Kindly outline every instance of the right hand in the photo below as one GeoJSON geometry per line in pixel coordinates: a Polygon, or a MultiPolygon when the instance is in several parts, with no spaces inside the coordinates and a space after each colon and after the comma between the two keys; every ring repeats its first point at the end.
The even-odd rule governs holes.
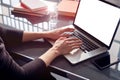
{"type": "Polygon", "coordinates": [[[67,37],[72,36],[68,34],[64,34],[64,32],[73,32],[74,30],[74,28],[62,27],[60,28],[58,28],[53,30],[47,31],[47,38],[49,38],[55,40],[59,39],[61,37],[67,37]]]}
{"type": "Polygon", "coordinates": [[[60,37],[61,38],[57,39],[52,48],[49,49],[46,53],[39,57],[41,59],[45,62],[46,66],[48,66],[56,57],[60,55],[64,55],[71,52],[69,51],[73,51],[72,50],[80,47],[81,44],[82,46],[82,41],[80,39],[74,38],[60,37]]]}
{"type": "Polygon", "coordinates": [[[71,38],[61,37],[57,40],[56,41],[53,46],[52,48],[57,51],[58,55],[63,55],[69,53],[71,52],[69,51],[73,51],[71,50],[78,48],[82,45],[82,41],[80,39],[76,38],[71,38]]]}

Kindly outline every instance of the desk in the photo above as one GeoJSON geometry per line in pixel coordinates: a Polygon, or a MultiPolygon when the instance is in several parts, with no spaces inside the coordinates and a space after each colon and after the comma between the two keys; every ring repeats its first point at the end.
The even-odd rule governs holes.
{"type": "MultiPolygon", "coordinates": [[[[77,77],[75,80],[81,80],[78,77],[81,77],[82,76],[90,79],[91,80],[119,80],[120,78],[120,71],[117,70],[117,68],[112,66],[111,68],[108,68],[102,71],[98,70],[92,63],[91,65],[91,61],[92,59],[86,61],[73,66],[74,65],[71,65],[63,56],[59,56],[61,57],[56,58],[52,63],[50,66],[51,71],[57,73],[61,75],[69,78],[70,76],[71,78],[71,75],[75,77],[75,78],[77,77]]],[[[29,42],[22,44],[18,47],[12,49],[13,52],[19,55],[25,56],[24,57],[25,61],[26,59],[29,60],[33,60],[34,58],[39,56],[43,54],[46,50],[50,48],[51,46],[48,42],[42,39],[38,40],[30,42],[29,42]]],[[[118,45],[117,47],[115,41],[112,46],[112,47],[117,49],[118,47],[118,45]]]]}
{"type": "MultiPolygon", "coordinates": [[[[102,71],[98,70],[92,63],[91,65],[91,60],[93,59],[88,60],[73,66],[74,65],[72,65],[62,56],[60,56],[54,60],[49,67],[50,67],[50,70],[63,76],[70,78],[72,80],[81,80],[80,77],[82,76],[91,80],[120,80],[120,71],[115,67],[111,67],[106,69],[102,71]]],[[[27,62],[32,60],[36,57],[40,56],[41,55],[52,46],[47,42],[47,41],[43,39],[38,39],[40,40],[34,40],[36,41],[29,42],[22,44],[21,45],[16,47],[17,48],[12,48],[11,51],[17,55],[21,56],[20,58],[27,62]]],[[[10,15],[5,16],[2,14],[0,15],[4,16],[1,18],[4,19],[2,23],[2,24],[6,25],[8,24],[9,26],[13,26],[15,25],[9,22],[10,21],[13,19],[13,20],[18,21],[18,25],[19,23],[20,21],[20,24],[25,25],[21,23],[22,22],[26,24],[27,23],[31,28],[31,24],[24,19],[20,18],[16,18],[14,19],[14,17],[10,15]]],[[[59,24],[58,22],[57,27],[61,27],[61,22],[63,27],[64,26],[72,23],[72,18],[69,18],[59,17],[59,24]]],[[[114,51],[115,53],[116,51],[116,55],[117,53],[116,48],[117,50],[119,46],[119,44],[118,46],[116,42],[114,42],[110,51],[112,55],[114,51]],[[114,48],[116,49],[113,49],[114,48]]],[[[17,26],[17,28],[23,29],[25,28],[19,28],[21,27],[17,26]]],[[[33,28],[32,29],[37,27],[34,27],[32,24],[33,28]]],[[[119,34],[115,35],[118,37],[119,34]]],[[[39,28],[38,26],[37,28],[39,28]]],[[[29,30],[28,28],[27,30],[29,30]]],[[[9,13],[9,10],[8,11],[9,13]]],[[[120,32],[120,29],[119,30],[120,32]]]]}

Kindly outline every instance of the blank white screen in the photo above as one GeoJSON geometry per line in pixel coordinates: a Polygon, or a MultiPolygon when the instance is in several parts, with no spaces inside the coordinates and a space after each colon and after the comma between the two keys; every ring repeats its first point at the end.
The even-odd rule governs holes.
{"type": "Polygon", "coordinates": [[[109,46],[114,33],[120,17],[120,9],[106,3],[102,2],[98,0],[81,0],[78,10],[77,15],[76,13],[76,17],[74,23],[74,24],[78,26],[82,29],[96,38],[105,44],[109,46]]]}

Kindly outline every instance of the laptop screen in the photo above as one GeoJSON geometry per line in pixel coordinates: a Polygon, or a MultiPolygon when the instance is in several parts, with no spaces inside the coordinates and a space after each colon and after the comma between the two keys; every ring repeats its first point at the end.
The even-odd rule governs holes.
{"type": "Polygon", "coordinates": [[[117,27],[119,19],[120,19],[120,9],[111,5],[98,0],[81,0],[80,2],[80,6],[79,4],[75,19],[73,24],[77,26],[78,27],[79,27],[83,30],[97,39],[103,43],[108,46],[110,46],[111,41],[113,37],[117,27]]]}

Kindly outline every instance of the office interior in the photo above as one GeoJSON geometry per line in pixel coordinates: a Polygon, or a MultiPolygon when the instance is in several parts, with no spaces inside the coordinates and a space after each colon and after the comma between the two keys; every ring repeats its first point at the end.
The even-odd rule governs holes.
{"type": "MultiPolygon", "coordinates": [[[[89,60],[82,63],[82,67],[85,65],[85,68],[82,70],[87,69],[84,71],[87,71],[88,68],[88,72],[87,72],[81,71],[80,73],[81,68],[78,73],[77,75],[77,70],[76,71],[75,73],[70,70],[60,70],[65,68],[60,68],[55,66],[59,64],[59,60],[60,59],[61,59],[60,57],[59,59],[58,59],[50,66],[51,70],[51,74],[57,78],[57,80],[59,80],[101,80],[97,78],[97,79],[95,77],[96,74],[94,73],[99,73],[98,74],[96,77],[103,77],[104,75],[105,79],[103,80],[120,80],[120,63],[117,63],[109,67],[111,71],[110,72],[108,68],[104,70],[102,70],[102,71],[97,68],[90,62],[88,62],[89,60]],[[81,78],[82,76],[86,78],[81,78]],[[55,70],[58,69],[58,71],[55,70]],[[90,63],[90,67],[89,65],[90,63]],[[92,71],[93,73],[91,73],[92,71]]],[[[18,3],[22,0],[0,0],[0,24],[2,24],[11,28],[14,28],[26,31],[34,31],[32,32],[44,31],[48,29],[49,23],[47,21],[36,24],[34,24],[34,25],[24,18],[18,17],[13,16],[11,13],[11,7],[12,9],[14,4],[15,6],[17,2],[18,3]]],[[[111,48],[113,49],[110,49],[112,53],[115,53],[113,54],[109,54],[113,57],[110,59],[117,60],[118,56],[120,59],[120,37],[117,36],[120,36],[120,28],[119,28],[115,37],[113,46],[116,46],[111,48]]],[[[16,60],[20,65],[24,65],[26,62],[30,61],[29,59],[24,62],[25,61],[20,59],[22,59],[22,56],[15,54],[14,55],[16,56],[16,60]]],[[[73,70],[74,68],[76,69],[80,69],[78,68],[81,64],[81,63],[78,64],[74,66],[70,64],[66,60],[62,58],[62,62],[63,61],[65,61],[65,62],[67,66],[65,67],[69,66],[69,69],[73,69],[71,68],[74,67],[73,70]]],[[[106,1],[115,5],[120,8],[120,0],[103,0],[106,1]]],[[[66,19],[68,23],[72,23],[72,21],[70,21],[74,18],[66,18],[66,19]]],[[[50,1],[59,3],[61,1],[59,0],[48,0],[46,1],[50,1]]],[[[63,24],[65,26],[68,24],[65,24],[67,23],[63,24]]],[[[60,24],[58,24],[58,27],[60,27],[60,24]]],[[[61,62],[60,62],[61,65],[63,63],[61,62]]],[[[61,22],[62,24],[62,21],[61,22]]]]}

